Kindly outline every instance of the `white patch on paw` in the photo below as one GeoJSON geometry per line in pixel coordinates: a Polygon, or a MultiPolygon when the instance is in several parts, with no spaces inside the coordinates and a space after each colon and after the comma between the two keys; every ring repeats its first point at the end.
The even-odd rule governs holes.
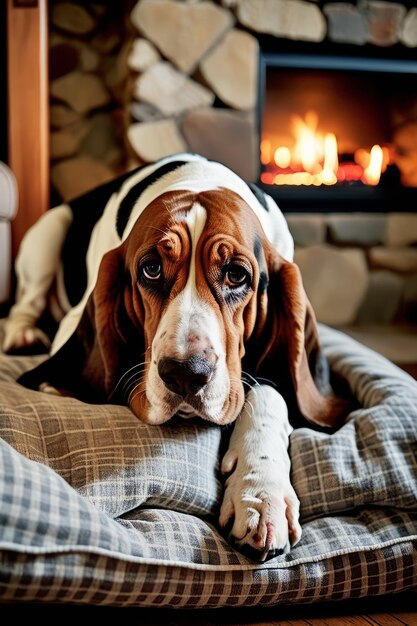
{"type": "Polygon", "coordinates": [[[259,385],[250,390],[245,406],[235,425],[230,441],[229,448],[222,462],[222,472],[229,475],[226,481],[223,501],[220,512],[219,523],[223,528],[232,523],[229,539],[240,549],[250,548],[258,553],[260,561],[264,561],[269,554],[287,552],[290,546],[295,545],[301,537],[301,528],[299,522],[299,501],[290,481],[290,460],[288,454],[288,439],[291,429],[288,421],[286,405],[282,397],[273,388],[259,385]]]}

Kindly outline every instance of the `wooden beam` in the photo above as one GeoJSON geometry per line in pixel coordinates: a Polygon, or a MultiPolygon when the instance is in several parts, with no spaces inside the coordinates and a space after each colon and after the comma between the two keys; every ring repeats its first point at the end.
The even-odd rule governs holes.
{"type": "Polygon", "coordinates": [[[7,0],[8,68],[8,128],[9,164],[17,180],[19,196],[18,213],[12,225],[12,248],[14,257],[25,231],[49,208],[49,158],[48,53],[47,0],[7,0]]]}

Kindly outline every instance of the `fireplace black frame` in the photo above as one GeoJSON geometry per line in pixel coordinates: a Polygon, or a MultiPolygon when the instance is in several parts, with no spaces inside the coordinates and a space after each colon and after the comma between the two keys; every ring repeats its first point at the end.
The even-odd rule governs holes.
{"type": "MultiPolygon", "coordinates": [[[[268,185],[262,182],[259,177],[257,184],[274,198],[285,212],[413,212],[417,210],[417,188],[406,188],[399,183],[374,186],[359,185],[345,185],[313,187],[280,186],[268,185]]],[[[409,78],[417,75],[417,60],[410,58],[384,58],[377,56],[360,56],[333,54],[315,54],[292,52],[270,52],[261,49],[259,59],[257,114],[259,145],[259,163],[260,161],[260,140],[262,133],[262,117],[265,101],[266,77],[268,68],[327,70],[342,72],[376,73],[397,76],[402,75],[409,78]]]]}

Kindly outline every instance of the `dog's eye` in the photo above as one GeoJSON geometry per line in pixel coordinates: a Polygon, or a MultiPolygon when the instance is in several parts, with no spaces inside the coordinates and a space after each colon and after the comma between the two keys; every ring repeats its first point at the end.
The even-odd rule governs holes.
{"type": "Polygon", "coordinates": [[[225,279],[227,284],[232,287],[238,287],[243,285],[249,281],[249,275],[246,269],[240,265],[234,264],[228,266],[225,273],[225,279]]]}
{"type": "Polygon", "coordinates": [[[155,281],[159,280],[162,274],[162,266],[160,262],[156,260],[152,260],[147,262],[142,265],[141,270],[143,275],[146,280],[151,281],[155,281]]]}

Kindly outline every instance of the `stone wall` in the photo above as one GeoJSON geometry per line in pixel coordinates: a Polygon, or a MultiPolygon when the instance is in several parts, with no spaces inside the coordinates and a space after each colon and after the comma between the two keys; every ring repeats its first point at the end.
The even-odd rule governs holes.
{"type": "Polygon", "coordinates": [[[126,98],[129,73],[126,59],[131,47],[130,27],[126,14],[127,4],[115,1],[83,3],[49,0],[50,30],[49,58],[50,80],[50,115],[51,133],[50,137],[52,204],[75,197],[125,171],[127,164],[125,134],[126,98]]]}
{"type": "Polygon", "coordinates": [[[171,153],[189,150],[222,162],[248,180],[257,180],[259,173],[259,140],[256,125],[258,42],[254,35],[240,27],[233,10],[219,2],[178,2],[170,0],[139,0],[131,11],[131,19],[137,33],[129,62],[134,82],[131,108],[132,122],[128,130],[128,137],[135,154],[143,161],[151,161],[171,153]]]}
{"type": "Polygon", "coordinates": [[[296,244],[295,259],[301,270],[306,291],[312,303],[319,321],[338,327],[356,325],[417,324],[417,215],[408,213],[368,214],[364,213],[330,214],[287,214],[287,220],[296,244]]]}

